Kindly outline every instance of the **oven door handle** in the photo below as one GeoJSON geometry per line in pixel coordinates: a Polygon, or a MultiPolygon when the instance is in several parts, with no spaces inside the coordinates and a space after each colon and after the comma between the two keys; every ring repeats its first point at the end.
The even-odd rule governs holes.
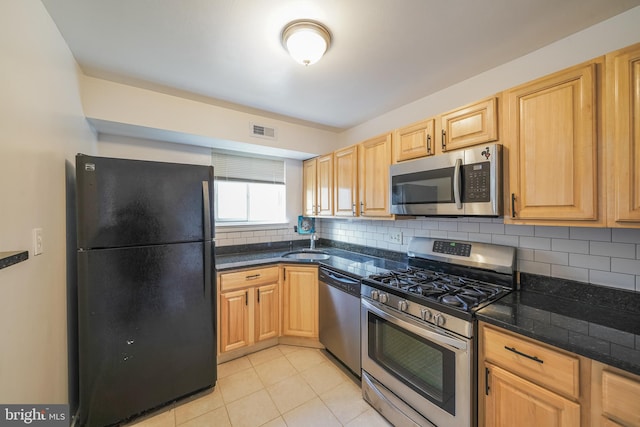
{"type": "Polygon", "coordinates": [[[404,320],[392,315],[366,300],[361,298],[361,303],[364,308],[372,312],[382,318],[417,335],[430,340],[438,344],[450,347],[456,350],[467,351],[468,347],[467,343],[463,340],[452,337],[442,331],[436,330],[436,328],[426,323],[418,325],[406,320],[404,320]]]}

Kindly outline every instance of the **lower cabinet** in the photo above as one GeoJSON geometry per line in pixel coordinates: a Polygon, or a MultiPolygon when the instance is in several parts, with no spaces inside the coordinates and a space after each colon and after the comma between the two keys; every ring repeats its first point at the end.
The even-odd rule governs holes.
{"type": "Polygon", "coordinates": [[[219,274],[219,317],[218,321],[219,335],[219,352],[223,353],[245,347],[270,338],[277,338],[280,334],[280,287],[279,268],[275,266],[266,268],[243,270],[219,274]]]}
{"type": "Polygon", "coordinates": [[[237,349],[249,345],[250,341],[249,336],[249,319],[248,300],[249,302],[248,290],[240,290],[221,293],[219,298],[220,310],[220,320],[218,323],[220,327],[219,337],[220,341],[219,350],[221,353],[237,349]]]}
{"type": "Polygon", "coordinates": [[[640,376],[623,371],[598,362],[592,362],[592,405],[592,426],[596,427],[627,426],[640,426],[640,376]]]}
{"type": "Polygon", "coordinates": [[[526,380],[519,376],[487,362],[485,366],[490,375],[490,387],[485,399],[485,426],[506,427],[518,426],[523,427],[558,426],[580,426],[580,405],[560,395],[526,380]]]}
{"type": "Polygon", "coordinates": [[[583,405],[585,398],[584,391],[580,387],[580,366],[583,359],[571,354],[503,330],[481,323],[479,345],[479,426],[492,427],[508,427],[515,426],[524,427],[555,426],[560,427],[581,426],[582,412],[588,410],[588,405],[583,405]]]}
{"type": "Polygon", "coordinates": [[[218,353],[228,360],[271,345],[286,337],[293,337],[298,344],[315,346],[318,336],[318,269],[316,265],[274,265],[262,268],[244,269],[220,273],[218,277],[218,353]]]}
{"type": "Polygon", "coordinates": [[[310,338],[318,338],[318,270],[316,266],[283,265],[283,316],[282,333],[286,336],[310,338]]]}

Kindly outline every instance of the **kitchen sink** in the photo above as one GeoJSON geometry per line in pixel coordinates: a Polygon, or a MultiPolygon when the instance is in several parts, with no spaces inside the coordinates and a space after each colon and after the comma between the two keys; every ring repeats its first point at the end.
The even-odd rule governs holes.
{"type": "Polygon", "coordinates": [[[298,259],[303,260],[325,260],[331,257],[330,255],[323,251],[313,250],[300,250],[288,252],[282,255],[282,258],[298,259]]]}

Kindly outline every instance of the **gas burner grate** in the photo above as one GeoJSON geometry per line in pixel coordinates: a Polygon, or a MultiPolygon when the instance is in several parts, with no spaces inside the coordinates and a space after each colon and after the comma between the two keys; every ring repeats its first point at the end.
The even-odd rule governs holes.
{"type": "Polygon", "coordinates": [[[466,311],[470,310],[483,302],[493,300],[504,292],[500,287],[463,277],[414,267],[390,271],[369,276],[368,279],[387,287],[396,288],[405,292],[419,296],[425,299],[430,300],[466,311]]]}

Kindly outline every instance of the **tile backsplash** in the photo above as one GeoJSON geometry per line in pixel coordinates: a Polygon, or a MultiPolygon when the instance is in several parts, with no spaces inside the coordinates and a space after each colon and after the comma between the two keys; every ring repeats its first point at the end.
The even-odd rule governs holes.
{"type": "Polygon", "coordinates": [[[389,221],[381,220],[343,220],[329,219],[316,221],[316,228],[322,238],[402,252],[406,252],[408,243],[412,236],[421,236],[493,243],[517,247],[518,271],[630,290],[640,291],[640,229],[625,229],[505,225],[502,218],[491,219],[483,218],[463,218],[449,219],[417,218],[419,219],[389,221]],[[400,232],[402,243],[394,243],[400,232]]]}
{"type": "MultiPolygon", "coordinates": [[[[448,219],[419,218],[408,220],[378,220],[316,219],[317,235],[322,238],[405,253],[411,236],[435,237],[458,240],[487,242],[517,247],[518,270],[523,272],[584,282],[640,292],[640,229],[622,229],[512,225],[504,224],[502,218],[462,218],[448,219]],[[394,241],[401,234],[401,244],[394,241]]],[[[293,227],[283,225],[247,231],[224,231],[223,226],[216,230],[216,246],[224,246],[299,240],[308,240],[308,236],[301,236],[293,231],[293,227]]]]}

